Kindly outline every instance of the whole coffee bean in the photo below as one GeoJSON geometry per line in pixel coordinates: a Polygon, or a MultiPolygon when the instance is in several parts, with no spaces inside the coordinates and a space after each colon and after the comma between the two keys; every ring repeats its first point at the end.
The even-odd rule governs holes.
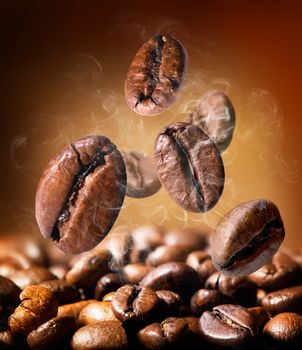
{"type": "Polygon", "coordinates": [[[262,305],[269,313],[274,314],[285,312],[293,312],[302,313],[302,286],[297,286],[295,287],[287,288],[269,293],[264,297],[262,301],[262,305]]]}
{"type": "Polygon", "coordinates": [[[255,283],[251,281],[246,277],[241,276],[243,277],[226,276],[217,272],[215,272],[208,278],[205,284],[205,288],[211,289],[215,289],[228,296],[236,300],[238,304],[248,307],[254,306],[256,300],[257,292],[257,287],[255,283]]]}
{"type": "Polygon", "coordinates": [[[55,317],[39,326],[38,328],[30,333],[27,338],[27,342],[31,349],[44,350],[50,350],[54,349],[59,346],[62,349],[64,345],[67,348],[72,337],[72,336],[78,328],[78,324],[76,320],[72,317],[55,317]]]}
{"type": "Polygon", "coordinates": [[[59,280],[52,280],[44,282],[43,282],[39,284],[39,285],[47,288],[54,293],[58,300],[59,305],[61,305],[78,301],[81,299],[81,295],[77,288],[73,285],[65,281],[59,280]]]}
{"type": "Polygon", "coordinates": [[[192,296],[190,304],[191,306],[191,311],[194,315],[199,316],[201,316],[204,311],[210,310],[214,307],[221,304],[225,304],[233,302],[232,298],[216,290],[201,289],[198,291],[192,296]]]}
{"type": "Polygon", "coordinates": [[[302,340],[302,316],[295,313],[285,312],[287,313],[281,313],[272,318],[265,326],[263,331],[264,335],[276,345],[283,345],[282,349],[284,347],[292,345],[298,346],[294,348],[298,349],[301,348],[302,340]]]}
{"type": "Polygon", "coordinates": [[[201,128],[205,132],[206,132],[216,145],[220,152],[224,151],[229,145],[232,138],[235,125],[235,110],[230,100],[223,92],[216,90],[206,91],[199,101],[194,111],[188,116],[186,121],[201,128]]]}
{"type": "Polygon", "coordinates": [[[7,329],[3,331],[0,331],[0,348],[3,349],[14,349],[15,341],[15,337],[11,330],[9,329],[7,329]]]}
{"type": "Polygon", "coordinates": [[[271,262],[265,265],[255,272],[249,276],[249,279],[256,283],[258,287],[266,291],[271,291],[281,289],[289,286],[296,282],[299,276],[300,272],[299,266],[286,254],[280,251],[279,250],[273,258],[271,262]]]}
{"type": "Polygon", "coordinates": [[[144,278],[139,284],[143,287],[148,287],[154,290],[171,290],[179,294],[182,298],[187,298],[194,294],[196,290],[200,289],[202,282],[197,272],[187,264],[180,262],[171,262],[159,266],[155,268],[148,274],[144,278]]]}
{"type": "Polygon", "coordinates": [[[122,326],[121,322],[117,321],[101,321],[96,323],[85,326],[77,330],[73,336],[71,341],[71,345],[72,349],[77,350],[96,350],[94,349],[102,350],[119,349],[123,349],[127,348],[128,344],[127,337],[126,333],[122,326]]]}
{"type": "Polygon", "coordinates": [[[125,97],[130,108],[138,114],[150,116],[161,113],[173,103],[180,88],[183,82],[186,69],[187,59],[187,55],[185,50],[181,43],[171,36],[165,35],[157,35],[146,42],[138,51],[133,59],[128,71],[124,87],[125,97]]]}
{"type": "Polygon", "coordinates": [[[283,240],[285,233],[283,223],[278,208],[271,201],[260,199],[242,203],[233,209],[224,216],[218,225],[212,237],[211,253],[213,262],[217,270],[227,275],[239,276],[249,274],[257,270],[269,261],[277,251],[283,240]]]}
{"type": "Polygon", "coordinates": [[[118,289],[113,296],[111,303],[113,312],[118,319],[124,322],[127,321],[140,321],[145,319],[154,312],[156,308],[158,303],[158,299],[155,293],[152,289],[146,287],[142,287],[128,284],[118,289]]]}
{"type": "Polygon", "coordinates": [[[175,262],[177,261],[184,262],[188,253],[188,249],[184,246],[180,245],[167,246],[165,245],[163,246],[157,247],[156,249],[149,254],[146,260],[146,264],[150,266],[158,266],[168,262],[175,262]]]}
{"type": "Polygon", "coordinates": [[[212,274],[217,271],[213,264],[212,260],[208,252],[201,250],[197,250],[199,251],[194,251],[192,252],[187,256],[186,263],[196,270],[199,274],[203,280],[205,280],[212,274]]]}
{"type": "Polygon", "coordinates": [[[213,308],[213,311],[205,311],[201,316],[199,324],[201,333],[204,339],[211,343],[224,346],[239,347],[247,344],[250,340],[256,336],[257,326],[255,319],[248,311],[248,310],[238,305],[232,305],[224,304],[213,308]]]}
{"type": "Polygon", "coordinates": [[[258,307],[260,306],[256,307],[248,308],[248,310],[254,317],[257,323],[258,327],[258,334],[261,334],[263,328],[268,321],[269,321],[270,317],[269,313],[262,307],[258,307]]]}
{"type": "Polygon", "coordinates": [[[36,219],[43,236],[48,239],[52,239],[60,249],[67,253],[79,253],[89,250],[98,244],[107,234],[116,220],[124,199],[126,188],[126,174],[124,161],[120,153],[108,138],[101,136],[87,136],[76,141],[65,148],[51,160],[41,177],[36,194],[36,203],[35,207],[36,219]]]}
{"type": "Polygon", "coordinates": [[[178,310],[182,303],[183,302],[181,296],[177,293],[172,291],[166,290],[159,290],[155,292],[158,298],[158,312],[159,314],[163,314],[170,313],[168,314],[174,313],[178,310]]]}
{"type": "Polygon", "coordinates": [[[21,291],[20,298],[21,302],[9,319],[9,325],[11,329],[14,333],[21,333],[26,336],[40,325],[50,319],[57,315],[58,307],[58,303],[57,299],[53,293],[48,289],[44,287],[40,286],[30,286],[21,291]]]}
{"type": "Polygon", "coordinates": [[[115,295],[115,292],[111,292],[107,294],[103,297],[102,301],[110,301],[111,303],[114,293],[115,295]]]}
{"type": "Polygon", "coordinates": [[[137,263],[135,264],[129,264],[123,267],[122,274],[127,283],[134,284],[138,284],[152,269],[152,267],[144,265],[144,264],[137,263]]]}
{"type": "Polygon", "coordinates": [[[118,321],[118,320],[115,316],[112,310],[111,303],[110,301],[103,301],[101,302],[95,302],[91,303],[82,309],[79,315],[79,321],[82,326],[85,325],[91,324],[100,321],[107,321],[111,320],[114,321],[118,321]]]}
{"type": "Polygon", "coordinates": [[[16,306],[19,302],[19,295],[21,292],[20,288],[13,282],[9,279],[2,276],[0,276],[0,304],[2,307],[7,306],[16,306]]]}
{"type": "Polygon", "coordinates": [[[124,284],[123,281],[122,276],[116,273],[110,273],[101,277],[98,281],[96,285],[95,292],[95,299],[100,300],[107,294],[112,291],[115,291],[124,284]]]}
{"type": "Polygon", "coordinates": [[[175,202],[185,210],[196,212],[205,212],[211,209],[218,201],[222,193],[224,185],[224,169],[222,160],[218,151],[215,145],[209,137],[200,129],[196,126],[187,123],[177,122],[164,128],[158,136],[155,142],[155,157],[160,180],[168,193],[175,202]]]}
{"type": "Polygon", "coordinates": [[[55,278],[57,277],[53,274],[47,269],[43,267],[35,266],[34,266],[24,270],[19,270],[14,273],[11,277],[11,279],[19,288],[23,289],[30,285],[35,285],[45,281],[57,279],[55,278]]]}
{"type": "Polygon", "coordinates": [[[188,323],[182,318],[171,317],[166,319],[160,323],[154,323],[144,328],[138,332],[138,338],[145,348],[150,349],[164,349],[168,347],[176,348],[177,344],[185,335],[188,331],[188,323]]]}
{"type": "Polygon", "coordinates": [[[109,263],[112,257],[108,250],[100,250],[96,252],[90,252],[83,255],[75,263],[68,273],[66,275],[66,281],[74,285],[79,288],[94,288],[97,281],[102,275],[106,274],[110,271],[109,267],[109,263]]]}
{"type": "Polygon", "coordinates": [[[58,307],[58,312],[57,317],[63,318],[64,317],[72,317],[77,320],[82,309],[88,305],[95,302],[95,300],[84,300],[73,303],[62,305],[58,307]]]}
{"type": "Polygon", "coordinates": [[[150,249],[154,249],[159,246],[164,244],[164,235],[161,227],[154,225],[151,225],[147,226],[143,226],[139,227],[132,232],[132,236],[134,243],[134,245],[144,246],[149,248],[150,249]]]}
{"type": "Polygon", "coordinates": [[[127,188],[126,195],[130,197],[138,198],[142,198],[150,196],[158,192],[161,187],[161,184],[158,178],[156,169],[154,161],[151,157],[145,154],[140,152],[121,152],[126,166],[127,178],[127,188]]]}
{"type": "Polygon", "coordinates": [[[201,232],[188,228],[185,228],[181,229],[175,229],[168,232],[164,235],[164,243],[169,246],[177,245],[181,245],[187,247],[188,250],[193,251],[191,250],[204,249],[207,245],[207,238],[205,234],[201,232]]]}

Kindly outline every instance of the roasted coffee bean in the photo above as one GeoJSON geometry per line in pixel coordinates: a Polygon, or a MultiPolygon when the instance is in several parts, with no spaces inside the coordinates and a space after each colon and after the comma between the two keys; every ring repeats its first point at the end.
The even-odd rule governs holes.
{"type": "Polygon", "coordinates": [[[158,298],[158,308],[159,314],[171,313],[175,313],[179,308],[183,302],[181,297],[179,294],[172,291],[166,290],[159,290],[155,292],[158,298]]]}
{"type": "Polygon", "coordinates": [[[115,294],[115,292],[111,292],[107,294],[103,297],[102,301],[110,301],[110,303],[112,299],[114,294],[115,294]]]}
{"type": "Polygon", "coordinates": [[[100,300],[107,294],[112,291],[115,291],[124,284],[122,278],[119,274],[115,273],[110,273],[101,277],[98,281],[96,285],[95,292],[95,299],[100,300]]]}
{"type": "Polygon", "coordinates": [[[161,113],[173,103],[184,80],[187,62],[187,56],[186,51],[180,42],[168,35],[157,35],[146,42],[138,51],[133,59],[128,71],[124,87],[125,97],[130,108],[135,112],[142,115],[150,116],[161,113]]]}
{"type": "Polygon", "coordinates": [[[292,287],[272,292],[268,294],[264,297],[262,301],[262,305],[269,313],[274,314],[285,312],[293,312],[302,313],[302,285],[300,286],[292,287]]]}
{"type": "Polygon", "coordinates": [[[126,349],[128,345],[128,342],[126,333],[122,326],[121,322],[117,321],[101,321],[96,323],[85,326],[81,328],[76,331],[72,338],[71,345],[72,349],[77,350],[93,350],[97,349],[99,350],[122,349],[126,349]]]}
{"type": "Polygon", "coordinates": [[[158,178],[156,169],[154,161],[151,157],[145,154],[140,152],[122,152],[122,156],[123,156],[126,167],[127,177],[127,188],[126,195],[130,197],[138,198],[142,198],[150,196],[158,192],[161,187],[161,184],[158,178]]]}
{"type": "Polygon", "coordinates": [[[197,290],[202,287],[202,282],[199,275],[195,270],[185,263],[179,262],[171,262],[159,266],[155,268],[148,274],[144,278],[139,284],[143,287],[148,287],[154,290],[171,290],[177,292],[182,297],[187,298],[191,296],[197,290]]]}
{"type": "Polygon", "coordinates": [[[40,325],[50,319],[57,315],[58,307],[58,303],[57,299],[53,293],[48,289],[44,287],[40,286],[29,286],[22,291],[20,295],[21,304],[15,309],[14,313],[10,316],[9,321],[9,325],[11,329],[14,333],[21,333],[26,336],[40,325]]]}
{"type": "Polygon", "coordinates": [[[276,345],[283,345],[282,350],[287,346],[296,345],[295,349],[301,349],[302,339],[302,316],[295,313],[285,312],[287,313],[281,313],[272,318],[265,326],[263,332],[266,338],[276,345]]]}
{"type": "Polygon", "coordinates": [[[111,320],[114,321],[118,321],[118,320],[115,316],[112,310],[111,303],[110,301],[103,301],[101,302],[97,301],[99,302],[94,302],[84,307],[81,311],[79,315],[79,321],[82,326],[85,325],[91,324],[100,321],[107,321],[111,320]]]}
{"type": "Polygon", "coordinates": [[[204,339],[211,343],[223,346],[240,347],[247,344],[250,340],[256,336],[257,326],[255,319],[247,310],[241,306],[237,305],[224,304],[213,308],[213,311],[205,311],[201,316],[199,324],[201,333],[204,339]]]}
{"type": "Polygon", "coordinates": [[[240,277],[226,276],[217,272],[215,272],[208,278],[205,284],[205,288],[210,289],[215,289],[228,296],[234,299],[241,305],[248,307],[254,306],[256,300],[257,292],[257,287],[255,283],[247,279],[247,277],[240,277]]]}
{"type": "Polygon", "coordinates": [[[289,286],[296,282],[299,276],[300,272],[299,266],[286,254],[280,251],[278,251],[270,263],[267,264],[249,276],[249,279],[256,283],[258,287],[266,291],[271,291],[281,289],[289,286]]]}
{"type": "MultiPolygon", "coordinates": [[[[113,232],[105,238],[101,245],[102,249],[108,249],[112,256],[110,264],[111,269],[114,271],[121,269],[122,267],[130,262],[130,255],[133,245],[133,239],[130,232],[119,232],[117,233],[113,232]]],[[[97,251],[101,248],[96,247],[97,251]]]]}
{"type": "Polygon", "coordinates": [[[182,318],[171,317],[166,319],[160,323],[154,323],[144,328],[138,332],[138,338],[145,348],[150,349],[164,349],[168,347],[176,348],[177,344],[185,335],[188,331],[188,323],[182,318]]]}
{"type": "Polygon", "coordinates": [[[11,330],[9,329],[5,329],[7,330],[0,331],[0,348],[3,349],[15,349],[14,344],[15,346],[15,337],[11,330]]]}
{"type": "Polygon", "coordinates": [[[126,188],[126,173],[124,161],[120,153],[107,137],[99,136],[87,136],[76,141],[65,148],[51,160],[41,177],[37,190],[35,210],[37,222],[44,237],[53,240],[60,249],[67,253],[79,253],[89,250],[98,244],[107,234],[116,220],[124,199],[126,188]]]}
{"type": "Polygon", "coordinates": [[[112,257],[108,250],[98,250],[100,251],[86,253],[79,258],[70,270],[66,275],[66,281],[74,285],[79,288],[94,288],[97,281],[101,276],[109,272],[110,272],[109,263],[112,257]]]}
{"type": "Polygon", "coordinates": [[[58,311],[57,317],[63,318],[64,317],[72,317],[77,320],[82,309],[88,305],[95,302],[95,300],[83,300],[75,303],[72,303],[59,306],[58,311]]]}
{"type": "Polygon", "coordinates": [[[199,101],[194,111],[188,116],[186,121],[201,128],[205,132],[206,132],[216,145],[220,152],[224,151],[229,145],[232,139],[235,123],[235,110],[230,100],[223,92],[216,90],[206,91],[199,101]]]}
{"type": "Polygon", "coordinates": [[[65,276],[68,271],[69,270],[67,266],[62,264],[56,264],[58,265],[53,265],[49,267],[49,271],[58,278],[58,279],[63,280],[65,276]]]}
{"type": "Polygon", "coordinates": [[[180,245],[167,246],[165,245],[163,246],[157,247],[156,249],[149,254],[146,260],[146,264],[150,266],[158,266],[168,262],[184,262],[188,253],[188,249],[184,246],[180,245]]]}
{"type": "Polygon", "coordinates": [[[204,311],[210,310],[214,307],[221,304],[226,304],[234,302],[235,300],[230,297],[226,295],[221,293],[217,290],[200,289],[199,291],[198,291],[192,296],[190,304],[192,313],[197,316],[201,316],[204,311]]]}
{"type": "Polygon", "coordinates": [[[277,251],[283,240],[285,233],[283,223],[278,209],[271,201],[260,199],[242,203],[233,209],[224,216],[218,225],[212,237],[211,253],[213,262],[216,268],[223,273],[227,275],[239,276],[249,274],[257,270],[269,261],[277,251]]]}
{"type": "Polygon", "coordinates": [[[158,299],[155,293],[152,289],[146,287],[142,287],[128,284],[118,289],[113,296],[111,303],[113,312],[118,319],[124,322],[127,321],[140,321],[145,319],[153,313],[156,309],[158,303],[158,299]]]}
{"type": "Polygon", "coordinates": [[[148,225],[150,226],[145,226],[139,227],[132,232],[132,237],[134,242],[134,246],[139,245],[137,246],[142,246],[147,247],[150,249],[155,249],[155,248],[164,244],[164,235],[162,230],[163,229],[158,226],[154,225],[148,225]]]}
{"type": "Polygon", "coordinates": [[[134,284],[138,284],[152,269],[152,267],[144,265],[144,264],[137,263],[135,264],[129,264],[123,267],[122,273],[123,277],[127,282],[127,283],[134,284]]]}
{"type": "Polygon", "coordinates": [[[253,308],[248,308],[248,311],[253,315],[256,320],[258,328],[258,333],[260,334],[265,324],[269,321],[270,317],[269,313],[262,307],[251,307],[253,308]]]}
{"type": "Polygon", "coordinates": [[[78,301],[81,299],[81,295],[77,288],[73,285],[65,281],[59,280],[52,280],[44,282],[43,282],[39,284],[39,285],[47,288],[54,293],[58,300],[59,305],[61,305],[78,301]]]}
{"type": "Polygon", "coordinates": [[[27,342],[31,349],[44,350],[52,350],[56,348],[56,347],[63,348],[63,347],[67,348],[72,337],[72,336],[78,328],[78,324],[76,320],[72,317],[55,317],[39,326],[38,328],[30,333],[27,338],[27,342]]]}
{"type": "Polygon", "coordinates": [[[11,279],[19,288],[23,289],[30,285],[35,285],[45,281],[52,280],[56,279],[56,276],[53,274],[47,269],[43,267],[35,266],[34,266],[24,270],[19,270],[14,273],[11,277],[11,279]]]}
{"type": "Polygon", "coordinates": [[[196,126],[187,123],[177,122],[164,128],[158,136],[155,142],[155,156],[159,177],[161,182],[174,201],[185,210],[196,212],[206,212],[215,206],[222,193],[224,185],[224,166],[218,150],[210,138],[200,129],[196,126]]]}
{"type": "Polygon", "coordinates": [[[203,280],[205,280],[212,274],[217,271],[213,264],[212,260],[208,252],[201,250],[197,250],[199,251],[194,251],[192,252],[187,256],[186,263],[195,269],[199,274],[203,280]]]}
{"type": "Polygon", "coordinates": [[[7,306],[16,306],[19,302],[19,295],[21,292],[20,288],[14,283],[9,279],[2,276],[0,276],[0,304],[2,307],[7,306]]]}

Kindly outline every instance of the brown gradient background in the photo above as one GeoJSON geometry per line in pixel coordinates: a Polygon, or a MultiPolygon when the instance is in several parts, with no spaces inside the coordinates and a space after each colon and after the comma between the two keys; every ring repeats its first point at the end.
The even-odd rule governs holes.
{"type": "Polygon", "coordinates": [[[300,230],[302,193],[300,167],[302,148],[302,103],[301,90],[302,34],[300,1],[218,1],[146,2],[84,1],[1,1],[0,31],[1,35],[1,134],[0,141],[1,163],[0,234],[23,232],[38,235],[34,217],[34,196],[39,176],[51,157],[69,142],[81,136],[94,133],[106,135],[122,149],[129,150],[136,149],[152,153],[154,140],[161,128],[172,121],[183,120],[192,109],[196,100],[208,88],[218,88],[229,93],[237,113],[237,126],[232,144],[223,155],[226,169],[226,183],[221,202],[208,214],[189,214],[178,208],[163,190],[151,197],[143,200],[127,199],[112,232],[119,232],[142,223],[155,222],[168,228],[174,226],[209,226],[213,228],[224,213],[242,201],[262,197],[272,199],[280,209],[287,231],[286,243],[293,247],[302,241],[300,230]],[[163,114],[152,118],[138,116],[127,107],[123,97],[123,84],[127,68],[133,55],[144,41],[158,32],[170,33],[181,40],[188,50],[190,61],[187,81],[182,93],[174,106],[163,114]]]}

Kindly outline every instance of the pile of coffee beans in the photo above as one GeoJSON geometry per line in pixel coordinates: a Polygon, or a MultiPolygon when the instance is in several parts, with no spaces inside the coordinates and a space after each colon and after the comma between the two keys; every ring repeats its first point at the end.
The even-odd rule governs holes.
{"type": "Polygon", "coordinates": [[[158,226],[145,226],[123,235],[121,240],[109,236],[100,246],[78,256],[66,255],[53,246],[31,242],[36,252],[34,258],[26,254],[20,245],[14,249],[5,242],[1,244],[9,253],[0,252],[0,300],[1,304],[0,323],[0,348],[15,349],[173,349],[302,349],[302,250],[295,252],[283,249],[277,252],[270,261],[254,273],[243,276],[226,275],[217,271],[210,256],[210,235],[191,229],[181,229],[165,232],[158,226]]]}

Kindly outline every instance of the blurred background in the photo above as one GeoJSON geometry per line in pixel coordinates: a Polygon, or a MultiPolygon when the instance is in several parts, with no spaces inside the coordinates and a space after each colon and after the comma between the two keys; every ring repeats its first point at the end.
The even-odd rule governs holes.
{"type": "Polygon", "coordinates": [[[0,235],[26,234],[40,236],[34,215],[35,191],[41,172],[55,154],[73,140],[91,134],[107,135],[121,150],[140,150],[152,154],[154,141],[160,130],[169,123],[184,120],[193,109],[201,94],[209,89],[216,88],[226,92],[235,106],[237,121],[233,141],[223,156],[226,172],[225,188],[220,201],[208,214],[188,214],[176,206],[163,189],[147,199],[126,199],[112,233],[131,229],[141,224],[156,223],[167,228],[192,226],[212,229],[226,212],[242,201],[258,198],[272,199],[279,208],[286,227],[286,245],[293,247],[302,242],[300,231],[302,186],[301,181],[302,137],[301,71],[302,51],[301,2],[289,0],[220,1],[216,0],[175,2],[154,1],[150,2],[132,1],[27,1],[1,0],[0,5],[0,19],[1,51],[0,55],[1,97],[0,111],[1,115],[0,235]],[[185,85],[177,101],[168,111],[153,117],[138,116],[128,108],[123,95],[123,86],[126,73],[133,56],[142,44],[157,33],[171,34],[181,41],[189,53],[189,69],[185,85]]]}

